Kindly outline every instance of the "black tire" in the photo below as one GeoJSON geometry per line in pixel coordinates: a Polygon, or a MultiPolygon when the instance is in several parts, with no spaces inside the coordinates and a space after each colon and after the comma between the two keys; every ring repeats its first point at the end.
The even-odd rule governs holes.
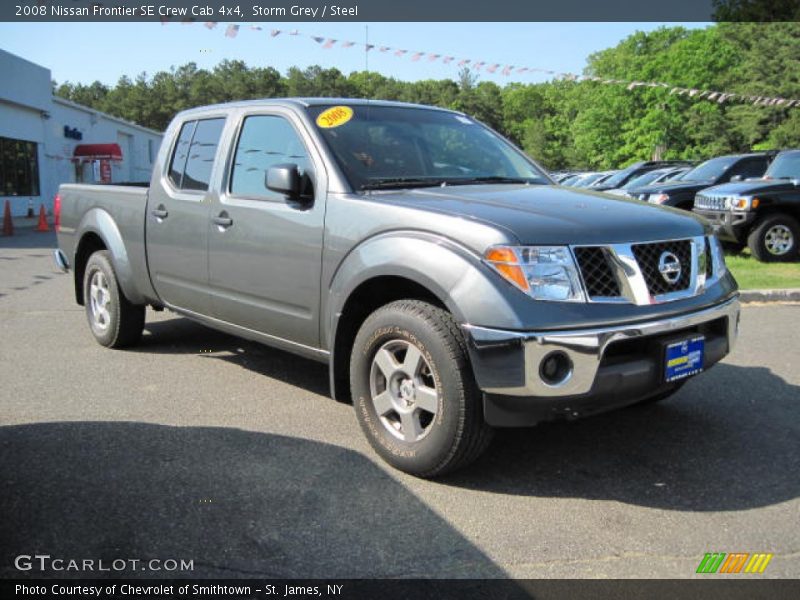
{"type": "Polygon", "coordinates": [[[83,284],[85,310],[90,329],[97,342],[109,348],[120,348],[132,345],[138,342],[142,334],[145,318],[145,307],[131,304],[120,290],[108,252],[104,250],[93,253],[87,261],[83,284]],[[99,288],[99,293],[92,290],[92,284],[99,288]]]}
{"type": "Polygon", "coordinates": [[[676,384],[674,384],[669,388],[645,399],[637,403],[635,406],[642,406],[651,405],[666,400],[671,397],[681,389],[685,385],[686,381],[681,381],[676,384]]]}
{"type": "Polygon", "coordinates": [[[374,311],[363,323],[355,339],[350,364],[350,380],[357,420],[374,450],[393,467],[416,476],[429,478],[443,475],[465,466],[475,460],[489,445],[493,431],[483,420],[482,396],[474,380],[462,333],[448,312],[425,302],[414,300],[399,300],[374,311]],[[385,387],[376,397],[395,389],[392,407],[401,406],[401,412],[384,412],[379,417],[372,391],[381,383],[385,387]],[[398,377],[395,386],[379,363],[378,352],[392,356],[398,377]],[[410,374],[408,349],[416,348],[421,358],[410,374]],[[416,422],[417,427],[406,427],[400,413],[416,422]],[[428,398],[426,405],[435,408],[435,413],[422,410],[423,397],[428,398]],[[404,385],[406,394],[411,389],[410,399],[403,400],[404,385]],[[420,434],[415,440],[413,433],[420,430],[420,434]]]}
{"type": "Polygon", "coordinates": [[[786,262],[796,260],[798,255],[798,247],[800,243],[800,226],[795,218],[787,214],[781,213],[776,213],[767,216],[759,221],[753,228],[748,237],[748,246],[756,259],[762,262],[786,262]],[[790,245],[786,250],[780,253],[775,252],[776,245],[773,237],[781,232],[788,236],[790,245]]]}

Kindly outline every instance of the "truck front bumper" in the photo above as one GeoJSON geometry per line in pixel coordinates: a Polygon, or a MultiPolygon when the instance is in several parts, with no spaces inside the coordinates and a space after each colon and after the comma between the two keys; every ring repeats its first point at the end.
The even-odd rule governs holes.
{"type": "Polygon", "coordinates": [[[696,335],[705,336],[703,369],[709,368],[730,352],[737,336],[739,320],[739,300],[734,297],[711,308],[667,318],[597,329],[526,332],[500,330],[468,325],[463,326],[475,377],[484,394],[484,414],[487,422],[494,426],[524,426],[560,418],[577,418],[632,404],[677,387],[676,383],[667,382],[664,373],[664,344],[696,335]]]}
{"type": "Polygon", "coordinates": [[[703,209],[694,207],[693,212],[707,219],[710,223],[716,235],[721,240],[745,244],[751,227],[756,218],[756,213],[754,212],[703,209]]]}

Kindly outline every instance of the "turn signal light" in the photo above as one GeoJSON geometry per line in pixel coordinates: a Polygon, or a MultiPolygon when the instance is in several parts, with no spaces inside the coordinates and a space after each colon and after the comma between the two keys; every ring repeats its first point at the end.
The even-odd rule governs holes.
{"type": "Polygon", "coordinates": [[[523,270],[519,265],[519,261],[515,253],[512,249],[504,247],[495,247],[489,249],[485,256],[486,260],[492,263],[495,269],[505,278],[525,292],[529,291],[529,284],[524,274],[523,270]]]}

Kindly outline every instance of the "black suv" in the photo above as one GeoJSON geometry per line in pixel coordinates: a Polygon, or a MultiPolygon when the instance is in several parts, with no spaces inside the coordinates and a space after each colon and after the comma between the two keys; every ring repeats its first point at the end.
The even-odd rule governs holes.
{"type": "Polygon", "coordinates": [[[792,260],[797,258],[800,241],[800,150],[790,150],[779,153],[761,180],[725,184],[704,190],[695,197],[694,212],[707,218],[711,221],[719,238],[730,246],[740,249],[747,243],[756,259],[767,262],[792,260]]]}
{"type": "Polygon", "coordinates": [[[617,172],[596,185],[591,186],[591,191],[603,191],[620,188],[634,178],[642,174],[656,169],[673,166],[685,166],[693,164],[689,161],[668,160],[664,161],[643,161],[634,163],[617,172]]]}
{"type": "Polygon", "coordinates": [[[629,196],[655,204],[688,210],[692,209],[695,195],[703,189],[724,183],[763,176],[776,153],[765,152],[737,155],[730,155],[713,158],[698,165],[675,181],[629,190],[629,196]]]}

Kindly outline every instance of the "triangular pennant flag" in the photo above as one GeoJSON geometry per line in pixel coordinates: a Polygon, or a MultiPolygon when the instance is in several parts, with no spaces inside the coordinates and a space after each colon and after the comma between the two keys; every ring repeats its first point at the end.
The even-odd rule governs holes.
{"type": "Polygon", "coordinates": [[[372,50],[375,46],[372,44],[365,44],[365,51],[368,52],[372,50]]]}
{"type": "Polygon", "coordinates": [[[433,62],[437,60],[440,56],[439,54],[434,54],[430,53],[432,54],[428,54],[428,60],[429,62],[433,62]]]}
{"type": "Polygon", "coordinates": [[[409,51],[405,50],[399,49],[394,53],[396,57],[401,57],[409,51]]]}
{"type": "Polygon", "coordinates": [[[215,22],[206,22],[205,21],[204,26],[209,29],[214,29],[218,24],[215,22]]]}
{"type": "Polygon", "coordinates": [[[311,37],[315,42],[320,43],[320,44],[324,42],[325,38],[324,37],[316,36],[311,36],[311,37]]]}
{"type": "Polygon", "coordinates": [[[455,58],[451,56],[445,56],[442,61],[445,64],[449,64],[455,58]]]}
{"type": "Polygon", "coordinates": [[[458,66],[461,67],[462,67],[470,63],[472,61],[469,59],[463,59],[458,62],[458,66]]]}
{"type": "Polygon", "coordinates": [[[513,66],[507,66],[503,68],[502,73],[503,76],[508,76],[510,75],[513,68],[513,66]]]}
{"type": "Polygon", "coordinates": [[[230,24],[226,30],[225,35],[225,36],[230,38],[234,38],[237,36],[239,29],[240,25],[230,24]]]}
{"type": "Polygon", "coordinates": [[[337,41],[338,40],[332,38],[328,38],[325,42],[322,47],[326,49],[329,49],[333,47],[333,46],[337,41]]]}
{"type": "Polygon", "coordinates": [[[391,50],[391,48],[387,46],[381,46],[378,50],[382,53],[388,52],[387,51],[391,50]]]}
{"type": "Polygon", "coordinates": [[[500,65],[496,63],[495,63],[487,67],[486,71],[490,73],[494,73],[500,65]]]}
{"type": "Polygon", "coordinates": [[[273,29],[270,31],[270,35],[271,37],[275,37],[278,36],[281,32],[281,30],[277,29],[273,29]]]}
{"type": "Polygon", "coordinates": [[[411,60],[414,61],[418,61],[424,54],[424,52],[417,52],[413,54],[411,60]]]}
{"type": "Polygon", "coordinates": [[[251,25],[250,28],[251,30],[258,31],[262,31],[262,27],[255,25],[251,25]]]}
{"type": "Polygon", "coordinates": [[[340,44],[343,48],[347,48],[351,47],[355,45],[355,42],[349,41],[344,41],[340,44]]]}

